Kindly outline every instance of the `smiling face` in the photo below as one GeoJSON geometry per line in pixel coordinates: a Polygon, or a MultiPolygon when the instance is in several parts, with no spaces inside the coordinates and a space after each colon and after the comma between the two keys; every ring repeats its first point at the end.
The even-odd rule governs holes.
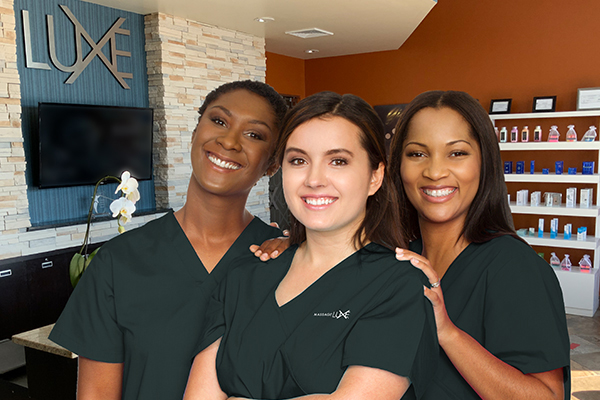
{"type": "Polygon", "coordinates": [[[382,163],[376,171],[371,168],[368,155],[361,143],[361,132],[357,126],[343,118],[335,117],[314,118],[298,126],[289,137],[284,151],[282,167],[283,187],[286,201],[291,212],[297,220],[305,226],[307,235],[314,231],[341,234],[348,238],[353,236],[365,216],[367,198],[378,190],[381,185],[384,168],[382,163]]]}
{"type": "Polygon", "coordinates": [[[264,174],[269,166],[269,159],[274,149],[277,136],[274,113],[269,103],[258,95],[243,89],[229,92],[222,95],[206,108],[193,134],[191,156],[193,175],[190,187],[192,191],[197,190],[224,196],[247,196],[253,186],[264,174]]]}
{"type": "Polygon", "coordinates": [[[420,222],[441,224],[454,223],[462,229],[468,211],[478,190],[481,167],[481,155],[480,146],[470,132],[470,126],[459,113],[447,107],[437,108],[425,108],[417,112],[409,123],[407,137],[403,144],[401,167],[401,178],[407,197],[418,213],[420,222]]]}

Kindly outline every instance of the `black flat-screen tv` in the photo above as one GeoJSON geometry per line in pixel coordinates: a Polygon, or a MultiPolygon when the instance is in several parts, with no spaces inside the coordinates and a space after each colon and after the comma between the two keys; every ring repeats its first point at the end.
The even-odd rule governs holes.
{"type": "Polygon", "coordinates": [[[37,162],[37,187],[44,188],[95,184],[98,180],[108,175],[118,176],[127,169],[137,180],[147,180],[152,178],[152,141],[153,109],[146,108],[51,103],[39,103],[38,109],[37,162]]]}

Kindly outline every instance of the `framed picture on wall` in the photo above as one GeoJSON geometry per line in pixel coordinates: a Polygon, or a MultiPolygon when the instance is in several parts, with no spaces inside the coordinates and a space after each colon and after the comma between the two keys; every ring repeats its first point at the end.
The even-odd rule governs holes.
{"type": "Polygon", "coordinates": [[[600,109],[600,88],[578,88],[577,103],[577,110],[593,110],[600,109]]]}
{"type": "Polygon", "coordinates": [[[404,104],[378,105],[373,107],[376,112],[381,119],[384,125],[385,133],[385,139],[386,151],[389,155],[389,151],[392,137],[395,133],[395,127],[403,110],[406,107],[407,103],[402,103],[404,104]]]}
{"type": "Polygon", "coordinates": [[[556,105],[556,96],[540,96],[538,97],[534,97],[533,102],[532,112],[554,112],[556,105]]]}
{"type": "Polygon", "coordinates": [[[512,99],[495,99],[491,100],[490,105],[489,114],[503,114],[510,113],[512,99]]]}

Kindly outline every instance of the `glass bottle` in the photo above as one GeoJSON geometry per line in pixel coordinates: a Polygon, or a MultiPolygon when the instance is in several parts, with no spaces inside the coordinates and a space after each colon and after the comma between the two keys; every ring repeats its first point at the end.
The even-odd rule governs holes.
{"type": "Polygon", "coordinates": [[[528,142],[529,140],[529,131],[528,126],[524,126],[524,127],[521,133],[521,142],[528,142]]]}
{"type": "Polygon", "coordinates": [[[596,126],[590,126],[588,130],[584,135],[581,141],[588,142],[594,141],[597,135],[596,130],[596,126]]]}
{"type": "Polygon", "coordinates": [[[497,127],[494,127],[494,129],[497,139],[497,141],[500,141],[500,133],[497,127]]]}
{"type": "Polygon", "coordinates": [[[514,126],[511,130],[511,142],[517,142],[518,140],[518,130],[517,126],[514,126]]]}
{"type": "Polygon", "coordinates": [[[572,263],[569,257],[569,254],[565,254],[565,256],[560,265],[562,270],[567,270],[565,271],[571,270],[572,263]]]}
{"type": "Polygon", "coordinates": [[[561,264],[560,260],[553,251],[552,253],[551,251],[550,265],[553,267],[559,267],[561,264]]]}
{"type": "Polygon", "coordinates": [[[541,126],[536,126],[536,127],[534,131],[534,141],[536,142],[540,142],[542,139],[542,131],[541,126]]]}
{"type": "Polygon", "coordinates": [[[507,134],[507,129],[506,127],[502,127],[500,131],[500,142],[507,142],[507,138],[508,132],[507,134]]]}
{"type": "Polygon", "coordinates": [[[589,269],[592,267],[592,263],[588,254],[584,254],[582,259],[579,262],[579,267],[583,269],[589,269]]]}
{"type": "Polygon", "coordinates": [[[569,142],[573,142],[577,141],[577,135],[573,125],[568,125],[568,129],[569,128],[566,134],[566,141],[569,142]]]}
{"type": "Polygon", "coordinates": [[[558,142],[559,140],[560,134],[557,129],[557,127],[558,126],[555,125],[551,126],[548,138],[548,142],[558,142]]]}

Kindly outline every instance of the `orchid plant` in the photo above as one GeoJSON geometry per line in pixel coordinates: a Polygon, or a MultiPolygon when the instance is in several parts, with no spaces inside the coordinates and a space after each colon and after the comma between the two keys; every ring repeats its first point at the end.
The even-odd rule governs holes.
{"type": "Polygon", "coordinates": [[[132,177],[128,171],[124,171],[120,178],[113,176],[107,176],[99,180],[95,186],[91,205],[88,214],[86,231],[82,246],[79,252],[75,253],[71,260],[69,270],[70,278],[72,286],[75,287],[79,281],[83,273],[99,250],[98,248],[88,255],[87,252],[89,241],[89,235],[94,205],[98,188],[100,185],[108,181],[117,181],[119,184],[114,193],[122,192],[121,196],[112,202],[109,207],[113,217],[118,217],[118,232],[122,234],[125,230],[124,225],[132,219],[132,215],[136,209],[135,204],[140,198],[140,194],[138,190],[138,183],[136,179],[132,177]]]}

